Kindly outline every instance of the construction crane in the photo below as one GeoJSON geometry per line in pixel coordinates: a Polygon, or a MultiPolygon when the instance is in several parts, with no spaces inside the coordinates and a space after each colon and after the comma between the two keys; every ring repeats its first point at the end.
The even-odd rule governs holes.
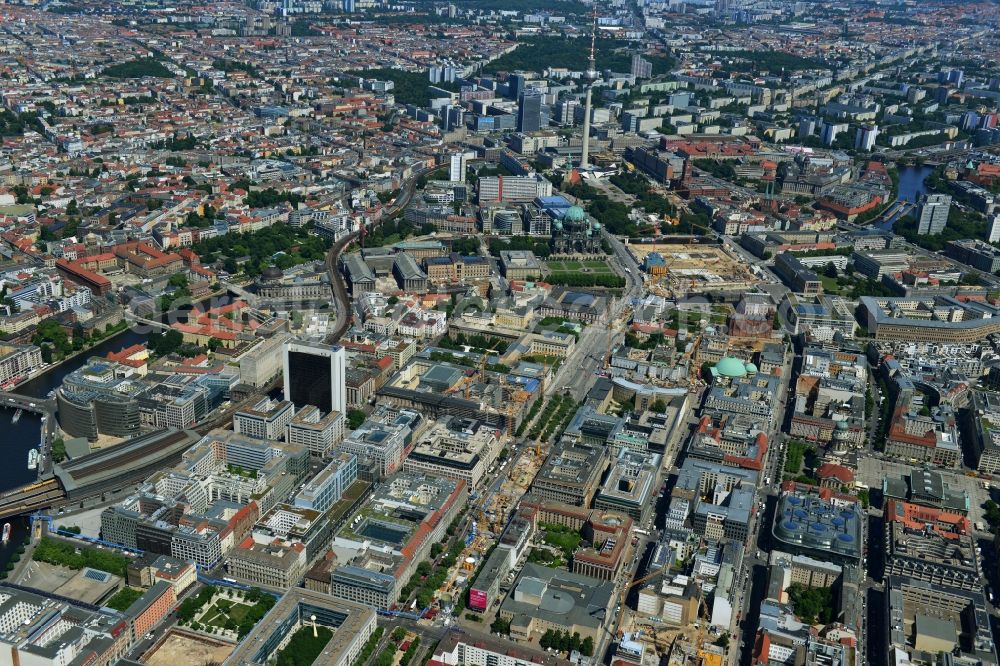
{"type": "Polygon", "coordinates": [[[667,640],[661,635],[665,634],[669,635],[671,633],[666,627],[658,627],[651,624],[640,625],[643,637],[647,639],[662,654],[667,654],[674,640],[667,640]]]}
{"type": "Polygon", "coordinates": [[[664,567],[642,577],[634,580],[623,588],[619,602],[619,610],[614,625],[619,634],[619,639],[622,633],[620,629],[621,621],[625,611],[627,597],[632,588],[636,587],[665,574],[668,569],[664,567]]]}
{"type": "MultiPolygon", "coordinates": [[[[510,431],[515,416],[519,410],[523,411],[524,406],[531,397],[531,392],[520,388],[512,393],[511,401],[508,405],[508,429],[507,433],[510,437],[510,431]]],[[[539,386],[536,400],[545,400],[545,374],[544,372],[539,375],[539,386]]],[[[540,455],[540,451],[538,439],[537,437],[533,446],[536,457],[540,455]]],[[[506,384],[506,376],[503,376],[502,382],[506,384]]]]}
{"type": "Polygon", "coordinates": [[[696,662],[697,666],[721,666],[723,659],[721,655],[711,652],[706,652],[704,648],[705,644],[705,633],[710,622],[710,618],[708,614],[708,606],[704,595],[704,591],[702,590],[700,605],[701,612],[698,627],[696,642],[696,662]]]}
{"type": "MultiPolygon", "coordinates": [[[[500,384],[510,395],[505,411],[507,418],[506,422],[505,433],[508,438],[512,437],[513,423],[519,411],[522,411],[525,404],[531,396],[530,392],[518,387],[511,389],[507,373],[500,373],[500,384]]],[[[481,360],[480,374],[485,374],[485,363],[486,355],[484,354],[481,360]]]]}
{"type": "Polygon", "coordinates": [[[707,613],[707,605],[705,602],[703,588],[699,603],[700,609],[700,621],[697,626],[696,649],[696,654],[699,662],[703,661],[704,649],[703,651],[706,626],[709,620],[707,613]]]}
{"type": "Polygon", "coordinates": [[[700,369],[694,362],[703,337],[699,333],[695,338],[690,350],[685,351],[682,358],[689,363],[689,380],[692,387],[696,386],[696,382],[700,369]]]}
{"type": "MultiPolygon", "coordinates": [[[[709,232],[709,236],[712,231],[711,227],[699,224],[693,222],[689,222],[689,225],[693,228],[697,228],[709,232]]],[[[697,241],[695,241],[695,235],[692,233],[690,237],[690,241],[692,244],[697,241]]]]}
{"type": "Polygon", "coordinates": [[[462,391],[465,398],[468,399],[469,395],[469,387],[471,384],[474,376],[470,370],[468,374],[464,374],[462,378],[453,386],[446,389],[445,394],[450,395],[462,391]]]}
{"type": "MultiPolygon", "coordinates": [[[[603,348],[607,350],[603,360],[603,368],[607,369],[610,365],[612,354],[611,344],[612,334],[612,322],[608,321],[604,328],[603,334],[605,339],[604,340],[603,348]]],[[[610,313],[606,313],[606,316],[610,317],[610,313]]]]}
{"type": "MultiPolygon", "coordinates": [[[[497,346],[503,341],[497,339],[489,348],[482,352],[477,367],[479,377],[481,381],[485,380],[486,374],[486,368],[489,352],[494,351],[497,346]]],[[[464,399],[469,400],[470,396],[472,381],[470,376],[464,386],[464,399]]]]}
{"type": "Polygon", "coordinates": [[[530,392],[522,390],[515,390],[507,406],[507,415],[506,434],[509,439],[512,435],[513,423],[519,411],[523,411],[523,407],[530,397],[530,392]]]}

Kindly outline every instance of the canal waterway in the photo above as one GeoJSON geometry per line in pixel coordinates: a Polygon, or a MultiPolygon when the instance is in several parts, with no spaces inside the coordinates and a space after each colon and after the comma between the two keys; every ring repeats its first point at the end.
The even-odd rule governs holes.
{"type": "MultiPolygon", "coordinates": [[[[899,186],[896,201],[905,201],[915,203],[920,195],[926,193],[925,179],[934,171],[931,167],[921,166],[905,166],[898,169],[899,179],[899,186]]],[[[899,216],[895,215],[879,224],[879,228],[885,231],[891,231],[894,223],[898,220],[899,216]]]]}
{"type": "MultiPolygon", "coordinates": [[[[2,454],[6,464],[0,466],[0,493],[36,479],[36,472],[27,468],[28,451],[39,445],[41,430],[40,416],[27,412],[23,413],[16,424],[11,423],[16,411],[0,407],[0,441],[3,445],[2,454]]],[[[148,332],[141,324],[129,328],[62,363],[51,368],[46,372],[11,390],[22,395],[44,398],[61,385],[65,376],[83,366],[89,358],[94,356],[103,357],[112,352],[117,352],[135,344],[146,343],[148,339],[148,332]]],[[[214,304],[212,299],[204,299],[197,304],[204,309],[214,304]]],[[[182,311],[189,310],[191,305],[181,307],[182,311]]],[[[166,314],[160,318],[165,321],[166,314]]]]}
{"type": "MultiPolygon", "coordinates": [[[[0,440],[3,444],[2,455],[4,462],[0,467],[0,492],[34,480],[37,472],[27,469],[28,451],[39,445],[41,432],[41,417],[35,413],[23,412],[16,423],[12,423],[17,411],[9,408],[1,408],[0,413],[0,440]]],[[[53,367],[46,372],[13,389],[17,393],[44,399],[53,390],[60,386],[64,377],[71,372],[81,367],[91,356],[104,356],[110,352],[117,352],[129,346],[146,341],[148,335],[127,329],[117,335],[70,359],[53,367]]]]}
{"type": "MultiPolygon", "coordinates": [[[[39,445],[41,434],[41,416],[30,412],[23,412],[14,424],[16,409],[0,408],[0,439],[3,463],[0,467],[0,492],[34,481],[37,477],[37,471],[27,469],[28,452],[39,445]]],[[[116,352],[132,345],[145,342],[148,335],[127,329],[117,335],[102,342],[81,354],[51,368],[45,373],[17,387],[12,391],[25,395],[44,398],[53,390],[61,385],[63,377],[82,366],[91,356],[104,356],[110,352],[116,352]]],[[[9,542],[0,546],[0,571],[4,568],[22,543],[27,539],[29,530],[28,518],[18,517],[9,520],[12,528],[9,542]]]]}

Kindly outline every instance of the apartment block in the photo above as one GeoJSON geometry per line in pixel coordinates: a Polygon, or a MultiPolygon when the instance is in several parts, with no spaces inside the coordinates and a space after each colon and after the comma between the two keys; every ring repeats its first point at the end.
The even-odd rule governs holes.
{"type": "Polygon", "coordinates": [[[288,424],[292,421],[294,414],[294,406],[291,402],[274,400],[264,397],[249,408],[237,411],[233,416],[233,428],[236,433],[246,435],[257,439],[274,440],[280,440],[284,438],[288,424]]]}
{"type": "Polygon", "coordinates": [[[293,503],[296,507],[304,508],[324,512],[338,502],[346,489],[358,478],[357,458],[351,453],[341,452],[334,455],[333,459],[314,477],[307,482],[295,496],[293,503]]]}
{"type": "Polygon", "coordinates": [[[318,406],[308,405],[296,413],[286,427],[286,442],[306,446],[312,455],[321,458],[329,455],[332,449],[343,441],[346,430],[346,416],[339,412],[331,412],[324,416],[318,406]]]}

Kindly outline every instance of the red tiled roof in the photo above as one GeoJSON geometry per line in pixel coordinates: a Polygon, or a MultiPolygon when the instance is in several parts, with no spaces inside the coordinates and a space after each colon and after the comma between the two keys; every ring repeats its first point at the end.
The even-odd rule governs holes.
{"type": "Polygon", "coordinates": [[[956,539],[960,536],[968,533],[971,528],[971,522],[968,517],[957,514],[898,500],[888,500],[886,503],[885,518],[891,522],[900,522],[908,528],[916,530],[923,530],[926,526],[931,525],[937,534],[948,539],[956,539]]]}
{"type": "Polygon", "coordinates": [[[58,259],[55,265],[68,273],[94,285],[105,288],[110,288],[112,283],[105,277],[76,263],[68,261],[64,259],[58,259]]]}
{"type": "Polygon", "coordinates": [[[832,463],[824,463],[817,468],[816,472],[817,478],[821,480],[826,479],[834,478],[845,484],[853,483],[854,477],[853,471],[844,466],[832,463]]]}

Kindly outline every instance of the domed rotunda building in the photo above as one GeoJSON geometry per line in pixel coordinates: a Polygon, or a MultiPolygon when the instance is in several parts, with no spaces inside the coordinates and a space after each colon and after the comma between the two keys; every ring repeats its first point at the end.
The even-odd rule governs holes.
{"type": "Polygon", "coordinates": [[[566,210],[561,219],[555,221],[552,226],[552,237],[551,246],[554,254],[596,254],[601,252],[600,223],[592,221],[584,210],[578,206],[572,206],[566,210]]]}

